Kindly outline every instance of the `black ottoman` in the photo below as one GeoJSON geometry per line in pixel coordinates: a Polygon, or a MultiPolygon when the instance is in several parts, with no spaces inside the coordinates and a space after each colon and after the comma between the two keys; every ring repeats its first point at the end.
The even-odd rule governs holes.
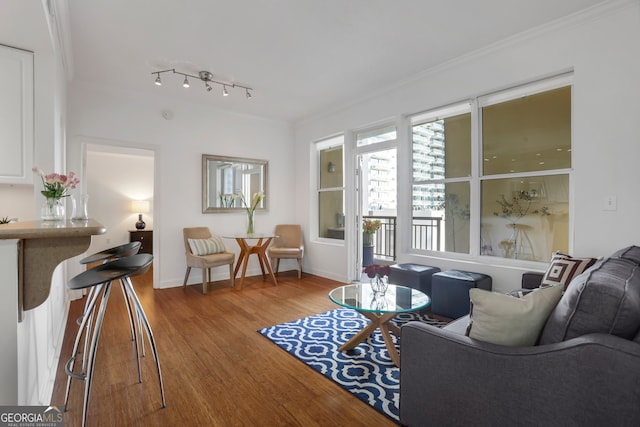
{"type": "Polygon", "coordinates": [[[431,309],[432,313],[452,319],[456,319],[469,314],[470,306],[469,290],[472,288],[478,288],[486,290],[492,290],[492,278],[485,274],[453,270],[449,270],[433,274],[432,279],[431,309]]]}
{"type": "Polygon", "coordinates": [[[430,296],[432,291],[432,276],[433,274],[441,271],[440,268],[427,266],[416,264],[407,263],[405,264],[395,264],[390,267],[389,283],[405,286],[420,290],[430,296]]]}

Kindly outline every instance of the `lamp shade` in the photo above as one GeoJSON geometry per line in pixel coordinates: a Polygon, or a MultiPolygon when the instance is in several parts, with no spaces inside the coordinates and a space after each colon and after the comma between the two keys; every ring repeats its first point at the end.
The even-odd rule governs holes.
{"type": "Polygon", "coordinates": [[[132,200],[131,203],[131,211],[134,213],[148,213],[150,209],[150,204],[148,200],[132,200]]]}

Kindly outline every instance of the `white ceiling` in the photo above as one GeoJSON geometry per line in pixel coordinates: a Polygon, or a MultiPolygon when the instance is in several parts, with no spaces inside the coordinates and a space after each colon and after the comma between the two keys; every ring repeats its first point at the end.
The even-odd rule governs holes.
{"type": "Polygon", "coordinates": [[[134,0],[67,0],[74,80],[137,92],[153,92],[258,116],[294,122],[324,111],[341,107],[391,86],[424,70],[521,32],[537,27],[598,4],[603,0],[266,0],[134,0]],[[254,98],[247,100],[243,91],[237,88],[227,97],[222,97],[220,86],[207,93],[202,82],[191,82],[190,89],[183,89],[181,76],[164,74],[162,87],[154,86],[152,72],[169,68],[192,74],[202,70],[211,71],[217,79],[254,87],[254,98]]]}

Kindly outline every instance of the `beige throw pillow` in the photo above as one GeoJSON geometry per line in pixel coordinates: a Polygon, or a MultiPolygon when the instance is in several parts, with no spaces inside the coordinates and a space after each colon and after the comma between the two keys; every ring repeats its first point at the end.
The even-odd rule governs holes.
{"type": "Polygon", "coordinates": [[[197,256],[202,256],[212,254],[225,252],[226,250],[223,242],[221,238],[217,236],[212,236],[211,238],[203,239],[188,239],[188,243],[192,253],[197,256]]]}
{"type": "Polygon", "coordinates": [[[474,288],[470,289],[470,297],[472,305],[467,335],[475,339],[495,344],[507,346],[534,346],[547,319],[562,296],[563,285],[554,285],[534,290],[520,298],[505,294],[474,288]]]}

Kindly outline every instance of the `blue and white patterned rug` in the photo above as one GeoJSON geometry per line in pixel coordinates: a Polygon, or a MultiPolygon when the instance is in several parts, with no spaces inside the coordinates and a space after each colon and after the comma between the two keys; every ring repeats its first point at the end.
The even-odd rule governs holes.
{"type": "MultiPolygon", "coordinates": [[[[339,351],[339,347],[346,342],[369,322],[366,318],[354,310],[341,308],[278,325],[265,328],[258,331],[277,345],[327,377],[336,382],[359,398],[395,421],[399,421],[399,369],[391,361],[381,333],[377,330],[353,350],[346,352],[339,351]]],[[[441,327],[447,323],[416,313],[401,313],[392,321],[399,326],[411,320],[419,320],[441,327]]],[[[400,339],[391,334],[397,347],[400,339]]]]}

